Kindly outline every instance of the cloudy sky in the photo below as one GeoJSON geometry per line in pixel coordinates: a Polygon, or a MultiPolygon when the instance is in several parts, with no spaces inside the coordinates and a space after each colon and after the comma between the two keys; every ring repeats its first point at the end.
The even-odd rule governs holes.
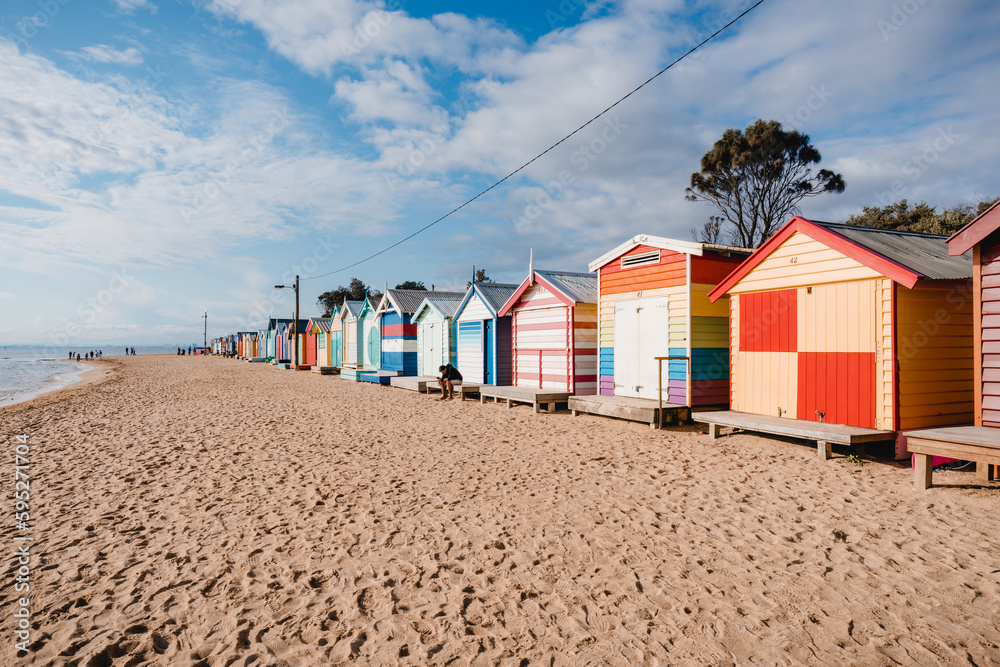
{"type": "Polygon", "coordinates": [[[542,268],[576,270],[638,232],[688,239],[715,209],[684,200],[684,189],[702,156],[725,129],[771,118],[809,134],[825,166],[844,174],[847,192],[806,200],[801,213],[814,219],[841,220],[864,206],[907,198],[943,208],[1000,194],[1000,41],[1000,6],[993,0],[768,0],[720,37],[510,181],[417,238],[363,265],[324,277],[404,237],[498,180],[639,84],[752,3],[746,0],[511,1],[478,4],[432,0],[5,0],[0,7],[0,343],[54,343],[68,348],[118,344],[189,344],[201,341],[202,313],[209,312],[209,336],[256,327],[268,316],[288,316],[293,306],[290,292],[271,287],[301,273],[303,316],[316,314],[315,297],[355,276],[376,286],[414,279],[443,288],[463,288],[474,264],[496,280],[518,282],[527,270],[529,247],[542,268]]]}

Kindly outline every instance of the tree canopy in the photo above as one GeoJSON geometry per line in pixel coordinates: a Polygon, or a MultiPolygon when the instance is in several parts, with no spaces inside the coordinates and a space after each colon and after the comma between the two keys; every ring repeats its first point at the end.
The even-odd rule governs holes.
{"type": "MultiPolygon", "coordinates": [[[[488,282],[493,282],[491,278],[487,276],[485,269],[475,269],[475,275],[474,279],[476,283],[488,282]]],[[[467,284],[467,289],[473,284],[470,280],[467,284]]]]}
{"type": "MultiPolygon", "coordinates": [[[[784,131],[780,122],[759,119],[744,130],[727,129],[723,135],[701,159],[701,170],[692,174],[690,187],[685,190],[688,201],[706,201],[718,208],[730,227],[723,233],[716,229],[714,235],[740,247],[755,248],[764,242],[795,212],[801,199],[829,192],[844,192],[845,183],[841,175],[825,169],[814,172],[812,166],[820,162],[820,152],[810,144],[809,137],[794,130],[784,131]]],[[[710,219],[703,231],[712,234],[710,219]]]]}
{"type": "Polygon", "coordinates": [[[395,289],[406,290],[425,290],[427,289],[425,285],[422,281],[416,281],[408,280],[395,286],[395,289]]]}
{"type": "Polygon", "coordinates": [[[366,298],[370,294],[377,294],[377,292],[373,292],[370,287],[361,280],[353,277],[348,286],[341,286],[334,290],[325,292],[318,297],[318,306],[323,309],[323,317],[329,317],[332,313],[335,306],[342,305],[345,300],[351,300],[360,301],[366,298]]]}
{"type": "Polygon", "coordinates": [[[940,213],[933,207],[924,202],[911,206],[906,199],[884,206],[865,206],[861,214],[853,214],[846,220],[845,224],[881,229],[948,235],[952,235],[992,205],[997,200],[993,198],[974,205],[960,204],[944,210],[940,213]]]}

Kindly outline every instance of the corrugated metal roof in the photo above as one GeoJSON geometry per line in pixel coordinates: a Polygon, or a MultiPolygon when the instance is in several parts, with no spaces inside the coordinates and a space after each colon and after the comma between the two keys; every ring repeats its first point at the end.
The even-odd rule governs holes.
{"type": "Polygon", "coordinates": [[[495,313],[507,302],[520,285],[514,284],[504,284],[484,282],[485,283],[476,283],[476,287],[482,297],[487,304],[495,313]]]}
{"type": "Polygon", "coordinates": [[[972,277],[972,261],[971,250],[960,256],[948,256],[947,236],[877,229],[834,223],[811,221],[815,224],[823,227],[930,279],[964,279],[972,277]]]}
{"type": "Polygon", "coordinates": [[[346,300],[343,307],[347,310],[349,314],[356,317],[359,313],[364,303],[363,301],[346,300]]]}
{"type": "MultiPolygon", "coordinates": [[[[451,297],[428,296],[425,300],[439,311],[443,317],[449,318],[453,318],[463,300],[462,295],[457,298],[451,297]]],[[[428,294],[455,294],[453,293],[439,293],[431,292],[428,294]]]]}
{"type": "Polygon", "coordinates": [[[462,299],[464,296],[464,292],[453,292],[422,290],[405,290],[389,289],[386,293],[393,305],[402,313],[414,313],[420,305],[424,298],[455,298],[462,299]]]}
{"type": "Polygon", "coordinates": [[[588,303],[598,303],[598,284],[597,275],[593,273],[580,273],[537,270],[534,272],[541,276],[551,283],[570,298],[577,302],[588,303]]]}
{"type": "Polygon", "coordinates": [[[317,319],[312,322],[320,332],[330,332],[331,328],[330,321],[326,319],[317,319]]]}

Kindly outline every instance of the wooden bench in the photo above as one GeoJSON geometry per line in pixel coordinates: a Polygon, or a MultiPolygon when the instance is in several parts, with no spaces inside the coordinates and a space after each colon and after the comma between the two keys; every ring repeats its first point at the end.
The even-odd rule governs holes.
{"type": "Polygon", "coordinates": [[[954,426],[906,432],[907,449],[914,455],[914,483],[917,489],[925,490],[932,486],[932,456],[939,456],[962,460],[976,461],[977,478],[981,481],[989,481],[995,477],[993,466],[1000,466],[1000,429],[987,427],[965,426],[954,426]]]}
{"type": "Polygon", "coordinates": [[[832,444],[840,444],[858,447],[860,451],[867,442],[891,441],[896,438],[896,432],[794,419],[788,419],[765,415],[757,415],[732,411],[714,411],[712,412],[697,412],[692,415],[693,421],[708,424],[710,436],[713,440],[719,438],[721,426],[739,428],[744,430],[816,441],[818,455],[821,460],[828,460],[832,454],[832,444]]]}
{"type": "Polygon", "coordinates": [[[567,392],[553,391],[554,390],[506,386],[482,385],[480,389],[480,402],[485,403],[485,398],[492,398],[497,402],[504,400],[509,410],[514,403],[526,403],[532,405],[534,413],[540,413],[542,404],[546,406],[546,412],[555,412],[557,402],[566,402],[571,394],[567,392]]]}
{"type": "Polygon", "coordinates": [[[609,417],[617,419],[648,423],[651,429],[660,428],[664,421],[679,424],[690,419],[690,407],[667,403],[663,403],[663,414],[660,413],[658,401],[630,397],[595,395],[574,396],[568,399],[567,406],[573,416],[583,413],[609,417]]]}

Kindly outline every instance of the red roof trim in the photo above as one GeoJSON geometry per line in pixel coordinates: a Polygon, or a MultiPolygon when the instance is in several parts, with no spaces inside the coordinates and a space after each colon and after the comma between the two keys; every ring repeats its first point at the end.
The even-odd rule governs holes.
{"type": "Polygon", "coordinates": [[[498,317],[502,317],[508,314],[515,304],[520,298],[533,284],[537,283],[543,285],[551,292],[565,305],[570,307],[575,306],[577,302],[572,299],[558,288],[550,282],[546,280],[536,272],[533,276],[530,276],[523,281],[515,292],[498,312],[498,317]]]}
{"type": "Polygon", "coordinates": [[[796,215],[731,273],[715,288],[708,295],[711,301],[715,302],[729,291],[794,233],[799,232],[825,245],[911,289],[923,275],[828,229],[796,215]]]}
{"type": "Polygon", "coordinates": [[[985,239],[989,235],[1000,228],[1000,199],[989,208],[966,225],[947,240],[948,246],[948,255],[953,256],[958,256],[963,254],[985,239]]]}

